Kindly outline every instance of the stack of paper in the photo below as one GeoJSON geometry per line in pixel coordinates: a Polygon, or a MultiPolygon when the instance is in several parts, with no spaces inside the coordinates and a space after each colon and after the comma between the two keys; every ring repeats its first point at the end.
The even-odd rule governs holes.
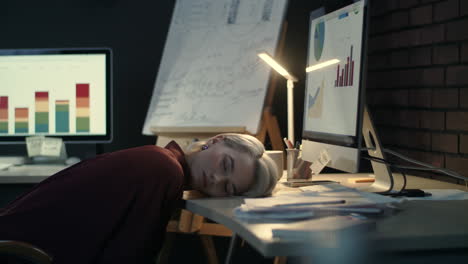
{"type": "Polygon", "coordinates": [[[234,210],[234,214],[239,218],[258,219],[276,219],[280,220],[295,219],[302,219],[314,217],[318,213],[317,209],[320,207],[336,205],[342,205],[346,202],[341,199],[330,198],[326,197],[306,197],[294,195],[281,196],[259,199],[245,199],[245,204],[242,205],[234,210]]]}
{"type": "Polygon", "coordinates": [[[318,204],[314,205],[304,204],[295,204],[272,206],[268,207],[260,206],[250,206],[244,204],[234,209],[234,215],[239,218],[244,219],[269,220],[298,220],[316,217],[321,217],[339,215],[359,214],[368,215],[375,215],[382,214],[385,210],[377,205],[372,207],[368,205],[364,207],[347,205],[332,205],[318,204]]]}
{"type": "Polygon", "coordinates": [[[371,193],[366,193],[347,188],[329,189],[325,190],[315,186],[311,186],[301,192],[287,193],[265,198],[259,198],[245,199],[244,204],[234,210],[234,215],[239,218],[246,219],[281,220],[298,220],[302,219],[338,215],[344,215],[354,213],[369,215],[382,214],[387,205],[400,200],[393,198],[371,193]]]}

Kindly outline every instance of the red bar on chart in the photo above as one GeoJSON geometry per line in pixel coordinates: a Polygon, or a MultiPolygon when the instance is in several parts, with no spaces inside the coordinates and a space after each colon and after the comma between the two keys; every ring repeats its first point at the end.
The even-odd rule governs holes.
{"type": "Polygon", "coordinates": [[[89,84],[85,83],[87,84],[76,84],[76,97],[85,97],[89,98],[89,84]]]}
{"type": "Polygon", "coordinates": [[[8,97],[6,96],[0,96],[0,133],[8,133],[8,97]]]}
{"type": "Polygon", "coordinates": [[[342,68],[340,68],[340,65],[337,65],[337,75],[335,83],[335,87],[351,86],[353,85],[354,69],[353,50],[353,46],[351,45],[350,49],[350,53],[348,57],[347,55],[346,62],[342,68]]]}
{"type": "Polygon", "coordinates": [[[344,86],[347,86],[348,84],[348,79],[349,63],[349,57],[347,57],[347,62],[345,66],[345,75],[344,79],[345,81],[344,86]]]}
{"type": "Polygon", "coordinates": [[[349,81],[349,85],[354,85],[352,84],[353,82],[353,70],[354,66],[352,65],[354,65],[353,56],[353,47],[351,44],[350,51],[350,62],[349,60],[350,66],[350,72],[349,81]]]}
{"type": "Polygon", "coordinates": [[[8,108],[8,96],[0,96],[0,108],[3,109],[8,108]]]}
{"type": "Polygon", "coordinates": [[[338,63],[337,68],[337,75],[335,87],[339,86],[339,78],[340,66],[338,63]]]}
{"type": "Polygon", "coordinates": [[[340,86],[343,86],[344,84],[344,69],[342,69],[340,80],[340,86]]]}

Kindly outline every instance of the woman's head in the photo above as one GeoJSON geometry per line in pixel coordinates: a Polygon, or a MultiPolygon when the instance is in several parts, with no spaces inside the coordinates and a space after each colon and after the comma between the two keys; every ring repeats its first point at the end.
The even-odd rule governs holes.
{"type": "Polygon", "coordinates": [[[232,134],[220,134],[206,141],[199,141],[194,143],[189,146],[186,152],[187,158],[191,173],[190,183],[191,187],[212,196],[223,196],[242,195],[252,197],[264,196],[270,194],[280,176],[280,173],[274,161],[265,154],[265,150],[263,145],[259,140],[252,136],[243,134],[232,134]]]}

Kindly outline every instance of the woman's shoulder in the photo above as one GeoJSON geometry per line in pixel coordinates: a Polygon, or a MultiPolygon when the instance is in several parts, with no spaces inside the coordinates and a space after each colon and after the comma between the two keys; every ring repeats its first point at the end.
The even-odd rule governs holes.
{"type": "Polygon", "coordinates": [[[98,167],[103,168],[112,167],[112,170],[119,174],[132,174],[134,178],[138,178],[153,177],[157,175],[162,178],[160,180],[166,179],[168,178],[174,180],[179,178],[183,182],[184,174],[183,166],[173,154],[170,150],[153,145],[145,145],[143,146],[135,147],[108,153],[103,156],[100,160],[96,160],[98,167]]]}
{"type": "Polygon", "coordinates": [[[177,159],[170,150],[158,146],[152,145],[146,145],[142,146],[131,148],[110,153],[107,158],[118,160],[127,163],[142,163],[150,165],[162,165],[158,163],[168,163],[176,162],[177,159]]]}

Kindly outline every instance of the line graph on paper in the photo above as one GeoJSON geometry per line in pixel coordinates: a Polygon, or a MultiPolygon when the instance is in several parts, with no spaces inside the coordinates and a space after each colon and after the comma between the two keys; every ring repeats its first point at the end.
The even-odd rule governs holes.
{"type": "Polygon", "coordinates": [[[251,1],[231,0],[177,0],[160,67],[158,72],[150,105],[143,130],[144,134],[151,134],[150,127],[155,126],[245,126],[248,132],[256,133],[259,126],[264,99],[266,95],[270,69],[260,62],[256,54],[262,50],[274,54],[278,40],[287,0],[255,0],[251,1]]]}

